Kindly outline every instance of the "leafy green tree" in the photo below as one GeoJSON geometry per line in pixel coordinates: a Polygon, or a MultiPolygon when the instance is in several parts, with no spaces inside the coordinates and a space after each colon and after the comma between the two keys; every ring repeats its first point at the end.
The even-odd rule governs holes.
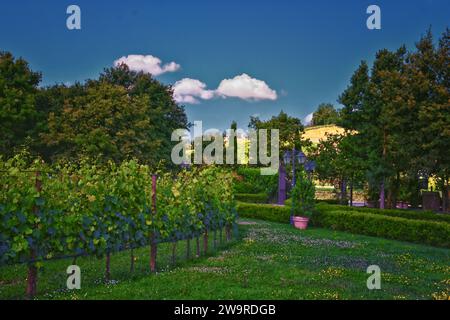
{"type": "MultiPolygon", "coordinates": [[[[289,116],[286,112],[281,111],[278,116],[274,116],[270,119],[266,121],[262,121],[257,117],[251,117],[249,125],[249,128],[256,129],[256,130],[263,129],[278,129],[280,138],[280,152],[284,150],[290,150],[295,147],[297,150],[301,150],[303,146],[309,145],[307,141],[302,141],[302,135],[304,132],[304,127],[302,124],[300,119],[289,116]]],[[[269,141],[269,134],[268,139],[269,141]]]]}
{"type": "Polygon", "coordinates": [[[14,154],[21,147],[27,145],[32,145],[36,138],[36,122],[38,118],[35,101],[38,88],[37,87],[41,79],[40,73],[33,72],[26,61],[22,59],[15,59],[11,53],[5,52],[0,52],[0,124],[1,128],[0,133],[0,154],[8,157],[14,154]]]}
{"type": "Polygon", "coordinates": [[[328,182],[339,187],[340,191],[340,202],[344,204],[347,200],[347,182],[350,186],[350,203],[352,206],[353,200],[353,188],[354,184],[364,181],[365,173],[365,167],[364,154],[360,153],[363,149],[358,145],[359,139],[355,134],[347,131],[345,134],[329,134],[325,140],[321,140],[318,145],[312,148],[311,156],[316,162],[316,174],[319,180],[328,182]]]}
{"type": "Polygon", "coordinates": [[[396,165],[402,164],[403,154],[399,148],[398,129],[401,128],[401,123],[396,121],[397,117],[396,113],[399,106],[407,102],[409,97],[408,92],[402,87],[406,83],[402,72],[404,67],[406,56],[406,49],[402,47],[395,52],[391,52],[385,49],[378,52],[369,78],[367,68],[364,61],[354,75],[350,87],[340,96],[340,102],[344,104],[342,114],[344,127],[355,130],[361,141],[360,146],[365,149],[367,155],[368,173],[368,179],[372,186],[378,186],[380,202],[380,207],[384,209],[385,199],[385,190],[387,182],[392,176],[398,176],[402,169],[396,165]]]}
{"type": "Polygon", "coordinates": [[[148,73],[131,71],[124,63],[116,67],[107,69],[100,75],[99,81],[121,86],[125,88],[131,97],[142,97],[147,100],[148,108],[148,116],[151,121],[154,128],[151,135],[158,142],[159,147],[153,150],[149,157],[156,157],[156,159],[164,161],[167,165],[172,166],[170,158],[171,151],[176,142],[171,142],[171,135],[174,130],[179,129],[186,129],[190,127],[187,118],[184,107],[179,105],[174,101],[172,88],[163,84],[155,79],[148,73]]]}
{"type": "Polygon", "coordinates": [[[69,100],[86,95],[87,90],[86,86],[76,82],[74,85],[68,86],[61,84],[57,84],[39,89],[36,98],[36,106],[39,116],[37,122],[37,130],[39,135],[32,147],[33,151],[38,154],[47,161],[51,161],[57,151],[53,145],[48,145],[42,138],[43,134],[48,134],[48,121],[50,113],[59,113],[64,107],[64,103],[69,100]]]}
{"type": "Polygon", "coordinates": [[[91,83],[86,90],[86,94],[65,100],[63,109],[58,112],[50,112],[48,120],[48,132],[42,135],[45,143],[56,150],[53,159],[78,159],[84,156],[99,157],[103,160],[112,160],[117,162],[131,158],[136,158],[145,163],[155,163],[158,159],[158,154],[154,152],[160,147],[161,141],[155,133],[157,126],[149,116],[149,107],[147,96],[130,96],[123,87],[106,83],[91,83]]]}
{"type": "Polygon", "coordinates": [[[312,125],[317,126],[319,125],[338,124],[340,123],[340,118],[339,111],[335,108],[333,104],[327,103],[323,103],[318,106],[317,110],[313,113],[312,124],[312,125]]]}
{"type": "Polygon", "coordinates": [[[44,119],[41,126],[42,145],[37,146],[40,152],[47,159],[60,159],[66,157],[76,157],[82,154],[102,156],[103,160],[110,159],[119,160],[136,157],[145,163],[155,165],[162,162],[166,166],[173,166],[170,160],[171,150],[175,143],[171,141],[172,130],[189,127],[184,108],[176,104],[172,96],[172,89],[153,79],[151,75],[140,72],[130,71],[126,64],[113,68],[105,69],[98,80],[88,80],[85,85],[77,83],[72,86],[57,85],[42,89],[38,95],[37,106],[44,119]],[[88,121],[84,121],[82,117],[89,115],[93,117],[88,121]],[[85,122],[76,125],[76,121],[85,122]],[[103,119],[96,122],[97,117],[103,119]],[[66,122],[72,123],[69,127],[66,122]],[[61,119],[63,123],[58,124],[61,119]],[[120,107],[121,102],[124,106],[120,107]]]}

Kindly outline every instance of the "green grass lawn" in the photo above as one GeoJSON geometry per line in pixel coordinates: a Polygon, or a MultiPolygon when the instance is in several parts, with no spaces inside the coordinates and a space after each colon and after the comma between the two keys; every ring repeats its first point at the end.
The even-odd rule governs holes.
{"type": "MultiPolygon", "coordinates": [[[[72,260],[46,262],[39,275],[38,290],[40,299],[429,299],[448,296],[450,289],[450,250],[314,228],[304,231],[297,230],[288,225],[246,219],[239,227],[239,239],[223,246],[208,256],[188,261],[184,259],[186,248],[184,242],[177,246],[178,262],[174,267],[170,263],[170,245],[162,245],[159,251],[159,273],[148,274],[148,248],[137,250],[136,271],[129,273],[129,254],[125,252],[113,255],[111,262],[112,281],[106,284],[103,280],[104,261],[93,257],[77,259],[82,272],[82,290],[68,292],[65,288],[66,278],[65,270],[72,260]],[[381,290],[368,290],[366,286],[367,275],[366,267],[373,264],[380,266],[382,274],[381,281],[381,290]]],[[[25,285],[26,266],[0,267],[0,299],[22,298],[25,285]]]]}

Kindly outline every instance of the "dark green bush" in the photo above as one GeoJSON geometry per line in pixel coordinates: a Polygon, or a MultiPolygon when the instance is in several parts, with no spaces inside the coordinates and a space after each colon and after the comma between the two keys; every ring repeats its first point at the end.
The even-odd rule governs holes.
{"type": "Polygon", "coordinates": [[[267,194],[265,193],[250,194],[244,193],[240,193],[235,195],[235,200],[248,203],[268,203],[269,198],[267,194]]]}
{"type": "Polygon", "coordinates": [[[399,240],[444,247],[450,247],[450,224],[435,221],[431,221],[408,219],[364,212],[339,210],[330,210],[324,207],[316,207],[316,213],[313,215],[312,222],[314,226],[329,228],[335,230],[345,231],[353,233],[399,240]]]}
{"type": "Polygon", "coordinates": [[[250,194],[265,193],[271,197],[275,196],[277,191],[278,185],[278,175],[261,175],[260,168],[245,167],[239,166],[236,172],[238,176],[234,184],[235,194],[243,193],[244,194],[250,194]]]}
{"type": "Polygon", "coordinates": [[[331,205],[324,203],[319,203],[318,206],[329,211],[337,210],[341,211],[356,212],[368,213],[387,216],[418,220],[436,221],[440,221],[450,223],[450,215],[442,214],[438,214],[431,211],[416,211],[397,209],[386,209],[382,210],[374,208],[358,207],[352,207],[340,205],[331,205]]]}
{"type": "Polygon", "coordinates": [[[313,213],[315,205],[315,186],[312,180],[308,179],[306,175],[302,171],[301,175],[295,185],[290,192],[292,211],[293,209],[293,215],[311,217],[313,213]]]}
{"type": "Polygon", "coordinates": [[[283,223],[289,223],[290,219],[291,209],[290,207],[282,206],[267,204],[255,204],[239,202],[237,204],[237,211],[240,217],[251,218],[283,223]]]}

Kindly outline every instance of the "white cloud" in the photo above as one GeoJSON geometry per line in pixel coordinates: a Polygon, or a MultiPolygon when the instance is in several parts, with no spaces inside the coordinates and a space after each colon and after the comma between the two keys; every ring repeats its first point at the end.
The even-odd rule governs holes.
{"type": "Polygon", "coordinates": [[[157,76],[169,72],[173,72],[177,71],[180,67],[180,65],[174,62],[172,62],[162,65],[162,61],[158,58],[151,55],[129,55],[120,58],[114,62],[114,65],[117,66],[123,63],[127,65],[131,71],[141,71],[152,74],[153,76],[157,76]]]}
{"type": "Polygon", "coordinates": [[[313,117],[313,113],[311,113],[307,115],[304,119],[304,124],[306,125],[310,125],[312,123],[313,117]]]}
{"type": "Polygon", "coordinates": [[[199,103],[199,99],[208,100],[213,98],[215,94],[213,90],[206,89],[206,84],[196,79],[185,78],[178,81],[173,85],[173,95],[176,102],[181,103],[195,104],[199,103]]]}
{"type": "Polygon", "coordinates": [[[271,89],[264,81],[253,78],[248,75],[244,73],[235,77],[232,79],[226,79],[222,80],[216,92],[219,95],[223,97],[233,97],[240,98],[246,100],[277,100],[277,95],[276,91],[271,89]]]}
{"type": "Polygon", "coordinates": [[[246,74],[242,74],[231,79],[226,79],[222,80],[219,86],[216,90],[207,89],[207,85],[199,80],[189,78],[185,78],[176,82],[173,86],[173,95],[176,102],[190,104],[198,104],[202,100],[209,100],[218,97],[227,98],[232,97],[247,100],[277,100],[277,95],[276,91],[269,88],[269,87],[264,81],[252,78],[246,74]]]}

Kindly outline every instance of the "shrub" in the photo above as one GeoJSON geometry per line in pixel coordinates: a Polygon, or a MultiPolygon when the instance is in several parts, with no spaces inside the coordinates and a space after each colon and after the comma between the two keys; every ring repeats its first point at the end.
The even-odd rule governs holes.
{"type": "Polygon", "coordinates": [[[438,221],[450,223],[450,215],[440,214],[435,213],[431,211],[416,211],[397,209],[384,209],[384,210],[372,208],[360,207],[352,207],[340,205],[330,205],[325,203],[321,203],[317,206],[329,210],[335,210],[353,212],[357,212],[368,213],[387,216],[397,217],[417,220],[438,221]]]}
{"type": "Polygon", "coordinates": [[[265,193],[250,194],[244,193],[240,193],[235,195],[235,200],[248,203],[267,203],[269,199],[268,195],[265,193]]]}
{"type": "Polygon", "coordinates": [[[237,172],[237,177],[234,184],[234,190],[236,194],[241,193],[247,194],[251,194],[264,193],[271,197],[275,196],[278,186],[278,175],[261,175],[260,168],[242,167],[238,167],[237,172]]]}
{"type": "Polygon", "coordinates": [[[294,215],[300,216],[304,216],[308,217],[312,216],[315,204],[315,188],[314,183],[303,174],[302,174],[297,181],[290,193],[292,206],[292,211],[294,215]]]}
{"type": "Polygon", "coordinates": [[[408,219],[364,212],[339,210],[330,210],[322,206],[317,208],[312,220],[313,225],[326,228],[360,234],[398,240],[407,241],[437,246],[444,247],[450,247],[450,225],[446,223],[431,221],[408,219]]]}
{"type": "Polygon", "coordinates": [[[237,211],[240,217],[251,218],[283,223],[289,223],[290,219],[291,209],[290,207],[276,205],[266,204],[255,204],[239,202],[237,204],[237,211]]]}

